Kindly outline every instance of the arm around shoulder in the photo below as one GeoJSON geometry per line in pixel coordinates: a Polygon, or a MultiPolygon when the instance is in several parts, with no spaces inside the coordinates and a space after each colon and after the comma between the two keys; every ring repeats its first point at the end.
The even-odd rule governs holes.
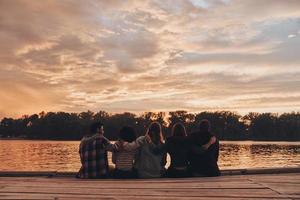
{"type": "Polygon", "coordinates": [[[134,141],[129,143],[125,143],[127,144],[123,146],[124,149],[129,151],[134,150],[138,148],[144,144],[147,143],[147,138],[145,136],[141,136],[139,137],[134,141]]]}
{"type": "Polygon", "coordinates": [[[105,148],[107,151],[111,151],[112,152],[117,151],[121,148],[122,144],[118,141],[114,143],[114,144],[107,139],[108,138],[103,137],[103,138],[105,142],[104,141],[105,148]]]}
{"type": "Polygon", "coordinates": [[[209,141],[205,144],[201,146],[200,146],[193,144],[191,147],[191,151],[196,154],[202,154],[206,152],[209,148],[211,145],[215,144],[217,140],[215,136],[212,136],[209,141]]]}

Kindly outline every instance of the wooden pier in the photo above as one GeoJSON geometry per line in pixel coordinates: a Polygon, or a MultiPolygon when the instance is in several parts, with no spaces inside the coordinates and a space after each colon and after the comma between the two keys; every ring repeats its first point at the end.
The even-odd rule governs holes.
{"type": "MultiPolygon", "coordinates": [[[[101,199],[140,200],[145,199],[149,200],[158,199],[172,200],[203,199],[209,200],[216,199],[232,199],[236,200],[243,199],[279,199],[283,200],[288,199],[300,199],[300,170],[295,169],[291,171],[284,170],[280,171],[274,169],[268,174],[262,173],[262,171],[256,170],[257,173],[251,173],[251,169],[246,175],[224,175],[220,177],[216,177],[173,179],[168,178],[160,179],[117,180],[110,179],[104,180],[86,180],[74,178],[72,173],[62,173],[50,174],[46,172],[29,176],[23,173],[22,177],[16,173],[0,173],[0,199],[36,199],[69,200],[73,199],[77,200],[82,199],[101,199]]],[[[236,169],[231,172],[227,171],[222,172],[226,174],[238,174],[236,169]]]]}

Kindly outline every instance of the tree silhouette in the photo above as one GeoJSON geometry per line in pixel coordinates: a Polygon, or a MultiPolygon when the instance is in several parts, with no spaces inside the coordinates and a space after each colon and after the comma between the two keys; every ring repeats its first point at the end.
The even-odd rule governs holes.
{"type": "Polygon", "coordinates": [[[89,111],[78,113],[56,112],[42,112],[38,114],[29,115],[25,115],[20,118],[15,119],[11,118],[3,118],[0,123],[0,136],[3,138],[21,138],[25,137],[31,139],[44,139],[67,140],[78,140],[88,133],[90,124],[96,121],[101,121],[105,126],[105,135],[110,139],[117,139],[119,130],[122,126],[127,125],[134,127],[138,135],[144,135],[147,128],[152,121],[159,121],[162,125],[163,131],[166,137],[170,135],[171,127],[177,122],[182,122],[186,126],[188,133],[198,130],[199,122],[203,119],[207,119],[211,121],[212,127],[212,132],[219,138],[223,140],[243,140],[247,139],[256,140],[288,140],[293,141],[300,140],[300,112],[285,113],[281,115],[270,113],[257,113],[251,112],[243,116],[234,112],[226,111],[191,113],[183,110],[168,112],[146,112],[138,116],[138,115],[128,112],[116,114],[110,114],[104,111],[95,112],[89,111]]]}

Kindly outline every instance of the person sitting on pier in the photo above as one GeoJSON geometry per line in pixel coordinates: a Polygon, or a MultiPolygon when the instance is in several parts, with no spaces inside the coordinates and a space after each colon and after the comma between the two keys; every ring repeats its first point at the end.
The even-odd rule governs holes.
{"type": "Polygon", "coordinates": [[[118,151],[113,151],[112,156],[112,161],[115,165],[114,176],[116,178],[137,178],[137,173],[135,169],[133,167],[135,156],[139,147],[144,144],[149,140],[147,136],[141,136],[137,138],[136,139],[136,134],[134,129],[132,127],[128,126],[124,126],[120,131],[119,136],[119,140],[114,144],[118,144],[116,145],[121,147],[118,151]]]}
{"type": "Polygon", "coordinates": [[[167,170],[166,176],[172,178],[188,177],[191,176],[189,168],[189,164],[188,153],[190,149],[194,149],[194,151],[196,151],[200,154],[205,152],[212,144],[216,142],[216,138],[212,137],[207,143],[201,146],[192,144],[189,140],[185,127],[180,121],[172,126],[171,136],[166,139],[165,147],[167,152],[170,156],[170,158],[171,162],[169,168],[167,170]]]}
{"type": "Polygon", "coordinates": [[[200,122],[199,131],[196,132],[191,134],[189,138],[191,143],[192,147],[189,152],[189,158],[192,176],[218,176],[220,175],[220,171],[217,162],[218,162],[219,150],[219,143],[217,139],[216,140],[205,152],[201,151],[199,153],[199,148],[195,148],[195,147],[200,145],[207,144],[214,136],[211,132],[211,126],[209,121],[205,119],[200,122]]]}
{"type": "Polygon", "coordinates": [[[140,178],[158,178],[164,176],[165,172],[165,168],[166,160],[167,155],[164,149],[164,144],[161,125],[157,122],[152,122],[147,130],[146,136],[147,134],[150,138],[151,142],[145,144],[140,147],[136,157],[135,163],[135,167],[137,170],[139,179],[140,178]]]}
{"type": "Polygon", "coordinates": [[[115,150],[119,149],[118,144],[112,145],[108,139],[104,137],[104,128],[103,123],[97,122],[90,125],[90,134],[82,138],[79,148],[79,152],[80,156],[81,164],[82,165],[76,177],[79,178],[109,178],[109,167],[107,155],[107,150],[115,150]]]}

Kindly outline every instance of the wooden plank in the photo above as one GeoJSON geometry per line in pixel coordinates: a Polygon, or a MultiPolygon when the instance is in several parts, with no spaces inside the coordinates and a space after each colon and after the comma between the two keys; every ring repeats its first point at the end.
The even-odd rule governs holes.
{"type": "Polygon", "coordinates": [[[54,200],[58,199],[53,195],[54,196],[41,194],[35,195],[30,195],[24,194],[20,195],[16,194],[18,195],[7,193],[9,194],[0,195],[0,199],[15,200],[30,200],[34,199],[41,200],[54,200]]]}
{"type": "MultiPolygon", "coordinates": [[[[162,188],[169,189],[167,188],[173,189],[171,188],[177,189],[175,188],[184,189],[195,189],[208,188],[215,189],[213,188],[219,189],[217,188],[230,189],[238,188],[243,189],[255,189],[268,188],[261,185],[253,183],[249,183],[237,182],[233,184],[231,183],[213,183],[209,184],[201,183],[197,184],[197,183],[193,184],[187,183],[183,185],[174,183],[164,184],[159,183],[157,184],[125,184],[125,185],[120,183],[116,184],[102,184],[104,183],[99,184],[99,183],[95,184],[91,183],[82,185],[81,184],[71,183],[65,184],[61,187],[83,188],[87,188],[108,189],[157,189],[162,188]]],[[[2,186],[10,187],[8,186],[15,187],[29,187],[29,186],[38,188],[42,187],[49,188],[55,188],[57,187],[57,183],[27,183],[21,182],[23,183],[8,183],[2,186]]]]}
{"type": "MultiPolygon", "coordinates": [[[[275,174],[284,173],[300,173],[300,167],[285,167],[283,168],[260,168],[244,169],[246,168],[240,169],[231,169],[221,170],[221,174],[224,175],[235,175],[256,174],[270,174],[277,173],[275,174]]],[[[0,177],[21,177],[21,176],[25,177],[29,177],[34,176],[32,177],[41,176],[58,176],[56,177],[63,176],[73,177],[78,173],[76,172],[70,172],[50,171],[0,171],[0,177]]]]}
{"type": "MultiPolygon", "coordinates": [[[[182,178],[165,178],[145,179],[125,179],[121,181],[126,182],[158,182],[156,181],[163,182],[174,182],[174,180],[177,182],[191,182],[208,181],[213,181],[218,180],[222,181],[222,180],[226,181],[237,180],[241,180],[241,177],[246,177],[244,176],[222,176],[218,177],[202,177],[182,178]]],[[[22,180],[35,181],[33,180],[40,181],[52,181],[50,180],[59,181],[99,181],[114,182],[122,180],[120,179],[78,179],[74,177],[51,177],[53,178],[45,177],[0,177],[0,180],[7,181],[15,180],[17,181],[22,180]]]]}
{"type": "Polygon", "coordinates": [[[296,183],[300,184],[300,175],[298,172],[298,174],[280,175],[257,175],[253,176],[253,175],[246,177],[250,180],[256,182],[274,183],[296,183]]]}
{"type": "MultiPolygon", "coordinates": [[[[112,199],[117,200],[115,199],[122,200],[141,200],[140,196],[124,197],[116,197],[114,196],[106,197],[95,195],[79,195],[73,196],[75,195],[61,194],[55,195],[33,194],[26,194],[21,196],[17,193],[9,193],[2,195],[0,193],[0,199],[47,199],[64,200],[68,200],[75,199],[73,200],[92,199],[110,200],[112,199]]],[[[235,199],[233,200],[254,200],[271,199],[271,198],[266,197],[266,198],[257,197],[259,198],[253,198],[245,197],[247,198],[237,197],[221,197],[223,198],[217,197],[168,197],[162,196],[158,197],[152,196],[153,197],[145,196],[142,199],[145,200],[154,200],[156,199],[165,200],[214,200],[218,199],[229,200],[235,199]]],[[[292,198],[284,197],[280,197],[276,198],[272,197],[272,199],[287,200],[292,198]]]]}
{"type": "MultiPolygon", "coordinates": [[[[62,187],[72,187],[77,188],[75,187],[90,188],[105,188],[109,189],[120,188],[133,188],[137,189],[142,188],[154,188],[152,189],[159,188],[262,188],[262,186],[246,179],[240,179],[237,181],[222,181],[222,179],[214,182],[202,182],[200,179],[198,182],[192,181],[194,182],[180,182],[176,180],[171,182],[162,182],[158,180],[157,181],[147,182],[130,181],[130,182],[121,180],[115,181],[102,181],[104,180],[98,181],[70,181],[65,182],[49,181],[40,181],[36,180],[32,181],[28,180],[24,181],[23,180],[15,181],[17,180],[11,181],[5,181],[1,182],[1,186],[15,186],[22,187],[20,186],[49,187],[57,187],[58,184],[62,185],[62,187]]],[[[44,180],[43,178],[39,180],[44,180]]]]}
{"type": "MultiPolygon", "coordinates": [[[[245,197],[247,198],[233,197],[143,197],[142,200],[221,200],[219,199],[226,200],[271,200],[269,199],[276,200],[293,200],[290,198],[253,198],[245,197]]],[[[141,198],[139,197],[114,197],[111,199],[118,200],[141,200],[141,198]]],[[[63,197],[59,198],[56,199],[60,200],[69,200],[73,199],[76,200],[80,200],[83,198],[70,197],[68,198],[63,197]]],[[[99,199],[99,197],[94,197],[96,198],[87,197],[90,199],[99,199]]]]}
{"type": "Polygon", "coordinates": [[[237,184],[243,182],[249,182],[247,183],[251,182],[244,177],[246,176],[241,176],[244,178],[238,177],[231,177],[233,178],[223,177],[201,178],[179,179],[148,179],[140,180],[142,179],[130,180],[126,180],[98,179],[86,179],[64,178],[10,178],[6,177],[4,178],[0,178],[0,184],[13,183],[23,182],[42,183],[50,183],[65,184],[69,183],[84,184],[89,184],[89,183],[93,184],[97,183],[110,184],[116,184],[120,183],[125,184],[170,184],[174,183],[178,184],[199,183],[203,183],[212,184],[217,182],[222,183],[228,183],[237,184]]]}
{"type": "Polygon", "coordinates": [[[276,196],[264,196],[254,197],[246,196],[248,197],[230,196],[203,196],[199,197],[199,196],[195,197],[191,196],[145,196],[147,195],[141,196],[123,196],[107,195],[107,196],[91,194],[79,194],[75,195],[71,194],[42,194],[34,193],[36,194],[28,193],[24,194],[16,193],[1,193],[0,195],[0,199],[45,199],[79,199],[116,199],[129,200],[134,199],[132,200],[141,199],[163,199],[167,200],[192,199],[233,199],[237,200],[239,199],[243,200],[250,199],[285,199],[283,200],[290,199],[299,199],[300,196],[286,196],[282,195],[276,196]]]}
{"type": "Polygon", "coordinates": [[[289,194],[300,195],[300,184],[288,183],[284,183],[284,187],[282,184],[283,183],[263,183],[261,184],[271,189],[276,191],[281,194],[289,194]]]}
{"type": "MultiPolygon", "coordinates": [[[[14,183],[15,182],[30,182],[35,183],[33,182],[41,183],[39,182],[50,183],[79,183],[77,184],[86,183],[92,183],[99,182],[109,184],[114,184],[120,182],[128,184],[134,183],[143,184],[151,184],[158,183],[167,184],[176,182],[177,183],[183,183],[181,184],[190,183],[205,183],[210,184],[208,183],[223,182],[230,183],[243,182],[243,180],[244,179],[230,179],[232,180],[225,179],[219,178],[221,179],[211,180],[200,179],[188,180],[181,180],[176,179],[169,181],[165,181],[160,179],[156,180],[147,181],[133,180],[128,181],[126,180],[112,180],[114,181],[107,180],[103,180],[99,179],[91,180],[85,179],[87,180],[74,179],[64,180],[52,179],[30,180],[26,179],[22,180],[23,179],[15,180],[9,180],[0,179],[0,184],[10,182],[14,183]]],[[[244,180],[247,181],[246,178],[244,180]]]]}
{"type": "Polygon", "coordinates": [[[145,190],[147,189],[142,190],[130,189],[108,189],[74,188],[63,188],[59,187],[55,188],[46,188],[24,187],[6,187],[2,189],[1,188],[0,193],[10,192],[29,193],[55,194],[71,194],[75,195],[80,194],[93,194],[103,196],[110,196],[112,193],[115,196],[189,196],[193,197],[210,196],[218,196],[223,197],[221,196],[238,197],[261,197],[270,196],[279,197],[278,193],[266,188],[262,189],[209,189],[211,188],[205,189],[169,189],[171,188],[166,189],[162,188],[163,189],[151,189],[145,190]]]}
{"type": "Polygon", "coordinates": [[[0,177],[0,199],[92,199],[97,199],[101,198],[110,199],[120,199],[124,200],[131,199],[194,199],[271,199],[300,199],[299,183],[300,177],[300,172],[293,174],[267,175],[246,175],[203,178],[163,179],[111,180],[113,179],[97,180],[87,180],[64,177],[55,177],[51,178],[37,177],[0,177]],[[283,179],[286,184],[282,184],[283,179]]]}

